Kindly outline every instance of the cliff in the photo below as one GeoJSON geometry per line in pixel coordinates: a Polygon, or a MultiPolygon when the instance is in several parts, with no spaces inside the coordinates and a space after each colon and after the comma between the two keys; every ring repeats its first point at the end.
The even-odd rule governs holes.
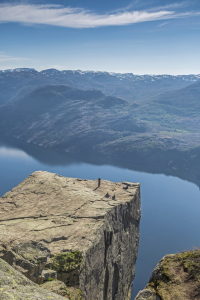
{"type": "Polygon", "coordinates": [[[101,184],[98,188],[98,181],[67,178],[51,173],[38,171],[32,174],[23,182],[0,198],[0,256],[16,269],[35,283],[47,285],[48,281],[63,282],[69,295],[74,288],[77,294],[84,299],[88,300],[99,299],[125,299],[131,299],[132,287],[139,242],[140,196],[139,184],[123,182],[117,183],[101,180],[101,184]]]}
{"type": "Polygon", "coordinates": [[[190,251],[185,251],[185,252],[172,255],[168,255],[162,258],[156,266],[151,275],[148,283],[144,290],[139,292],[135,299],[136,300],[169,300],[173,299],[180,300],[189,300],[200,299],[200,285],[199,281],[200,275],[200,249],[190,251]]]}

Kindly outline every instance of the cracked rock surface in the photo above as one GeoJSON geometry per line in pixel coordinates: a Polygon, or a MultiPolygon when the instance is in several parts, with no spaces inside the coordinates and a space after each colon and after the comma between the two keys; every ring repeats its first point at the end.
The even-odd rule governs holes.
{"type": "MultiPolygon", "coordinates": [[[[38,254],[37,258],[32,259],[31,263],[37,265],[38,276],[41,275],[42,268],[46,268],[44,263],[49,264],[48,259],[52,259],[56,254],[69,252],[80,251],[83,258],[78,272],[79,276],[75,286],[81,290],[84,299],[131,299],[132,283],[135,272],[135,264],[137,256],[139,241],[140,201],[140,188],[138,184],[124,182],[118,183],[101,180],[101,184],[98,188],[98,180],[86,180],[63,177],[52,173],[38,171],[30,175],[27,179],[0,198],[0,256],[4,258],[15,255],[13,250],[20,245],[33,243],[42,249],[44,254],[38,254]]],[[[23,265],[28,259],[30,263],[30,256],[23,254],[23,265]]],[[[64,280],[66,276],[58,273],[58,279],[64,280]]],[[[14,266],[21,271],[19,266],[14,266]]]]}

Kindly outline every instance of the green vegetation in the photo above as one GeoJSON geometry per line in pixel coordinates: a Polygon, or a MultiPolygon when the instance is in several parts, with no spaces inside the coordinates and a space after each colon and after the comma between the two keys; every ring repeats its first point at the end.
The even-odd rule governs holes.
{"type": "Polygon", "coordinates": [[[54,258],[53,256],[53,266],[52,268],[58,272],[70,272],[80,267],[82,260],[82,256],[79,250],[74,252],[70,252],[57,254],[54,258]]]}
{"type": "Polygon", "coordinates": [[[48,281],[53,281],[55,279],[52,278],[48,278],[48,281]]]}
{"type": "Polygon", "coordinates": [[[188,251],[177,255],[177,261],[180,261],[182,266],[183,266],[185,272],[187,272],[192,279],[198,284],[198,288],[200,288],[200,249],[193,251],[188,251]]]}
{"type": "Polygon", "coordinates": [[[68,289],[68,286],[65,290],[67,295],[68,296],[70,300],[83,300],[82,295],[82,294],[81,290],[69,287],[68,289]]]}
{"type": "Polygon", "coordinates": [[[154,276],[152,280],[148,283],[147,288],[151,290],[163,300],[170,300],[172,299],[181,300],[198,299],[194,297],[199,296],[200,288],[200,251],[198,248],[197,250],[180,253],[170,257],[168,256],[161,261],[159,270],[157,272],[158,275],[154,276]]]}

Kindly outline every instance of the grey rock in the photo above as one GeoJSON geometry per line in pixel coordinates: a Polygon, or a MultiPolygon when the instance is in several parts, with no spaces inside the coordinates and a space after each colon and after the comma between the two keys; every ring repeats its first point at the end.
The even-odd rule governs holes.
{"type": "MultiPolygon", "coordinates": [[[[162,266],[166,259],[170,258],[174,256],[174,254],[170,254],[165,256],[158,262],[156,266],[152,272],[150,276],[150,278],[148,282],[149,283],[153,282],[153,281],[162,279],[162,266]]],[[[157,295],[156,294],[156,290],[153,292],[152,290],[148,289],[148,284],[143,290],[139,292],[135,299],[136,300],[161,300],[161,298],[157,295]]]]}
{"type": "Polygon", "coordinates": [[[159,300],[156,296],[152,291],[148,289],[143,289],[145,290],[140,291],[136,297],[135,300],[159,300]]]}
{"type": "Polygon", "coordinates": [[[164,264],[165,259],[170,258],[174,255],[172,253],[171,255],[167,255],[162,258],[158,263],[152,272],[150,276],[149,283],[157,279],[158,279],[162,278],[162,274],[161,269],[163,262],[164,264]]]}
{"type": "Polygon", "coordinates": [[[78,267],[72,270],[58,271],[57,278],[70,286],[81,290],[83,298],[89,300],[100,300],[104,299],[127,300],[131,299],[132,291],[132,284],[135,274],[135,266],[139,243],[139,224],[141,215],[140,204],[140,185],[131,183],[117,183],[101,180],[101,184],[98,188],[98,180],[85,180],[63,177],[56,174],[38,171],[32,174],[22,183],[0,198],[0,228],[0,255],[14,267],[23,273],[33,281],[39,283],[43,280],[42,271],[48,267],[52,267],[52,261],[57,254],[72,253],[78,251],[82,255],[82,260],[78,267]],[[128,185],[128,189],[122,188],[128,185]],[[104,197],[108,193],[110,197],[104,197]],[[111,199],[115,194],[115,200],[111,199]]]}
{"type": "Polygon", "coordinates": [[[54,280],[52,281],[48,281],[41,285],[41,288],[43,288],[47,290],[55,293],[64,297],[65,296],[67,296],[67,287],[64,282],[58,280],[54,280]]]}
{"type": "Polygon", "coordinates": [[[3,300],[21,300],[28,299],[35,300],[60,299],[67,299],[60,296],[49,291],[43,289],[36,284],[31,281],[22,274],[13,268],[6,262],[4,260],[0,259],[0,299],[3,300]]]}
{"type": "Polygon", "coordinates": [[[46,281],[50,279],[57,279],[57,272],[53,270],[43,270],[41,275],[43,275],[41,276],[45,279],[43,280],[46,281]]]}
{"type": "Polygon", "coordinates": [[[39,284],[43,282],[44,276],[41,276],[41,271],[45,268],[47,261],[48,256],[49,258],[50,252],[50,251],[40,243],[34,242],[29,242],[21,243],[12,248],[3,255],[2,258],[15,268],[15,269],[19,271],[27,277],[34,282],[39,284]]]}

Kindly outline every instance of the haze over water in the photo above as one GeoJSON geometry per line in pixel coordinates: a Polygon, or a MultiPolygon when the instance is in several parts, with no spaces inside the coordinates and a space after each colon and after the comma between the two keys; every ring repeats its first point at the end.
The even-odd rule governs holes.
{"type": "Polygon", "coordinates": [[[195,246],[200,246],[200,232],[199,234],[200,222],[199,214],[200,208],[200,192],[198,186],[193,183],[171,176],[167,176],[163,174],[154,174],[138,171],[138,166],[130,165],[128,169],[126,164],[121,163],[120,167],[115,166],[113,161],[109,161],[105,162],[99,158],[93,158],[93,160],[80,158],[80,155],[74,156],[35,146],[21,143],[13,139],[6,140],[0,137],[0,196],[10,190],[17,185],[34,171],[41,170],[57,173],[64,176],[71,177],[76,177],[86,179],[96,179],[100,177],[104,179],[116,182],[124,181],[137,182],[141,182],[141,202],[142,216],[140,224],[140,239],[139,252],[136,267],[136,276],[134,282],[132,300],[135,297],[139,290],[144,288],[148,281],[150,274],[157,263],[164,255],[190,249],[195,246]]]}

